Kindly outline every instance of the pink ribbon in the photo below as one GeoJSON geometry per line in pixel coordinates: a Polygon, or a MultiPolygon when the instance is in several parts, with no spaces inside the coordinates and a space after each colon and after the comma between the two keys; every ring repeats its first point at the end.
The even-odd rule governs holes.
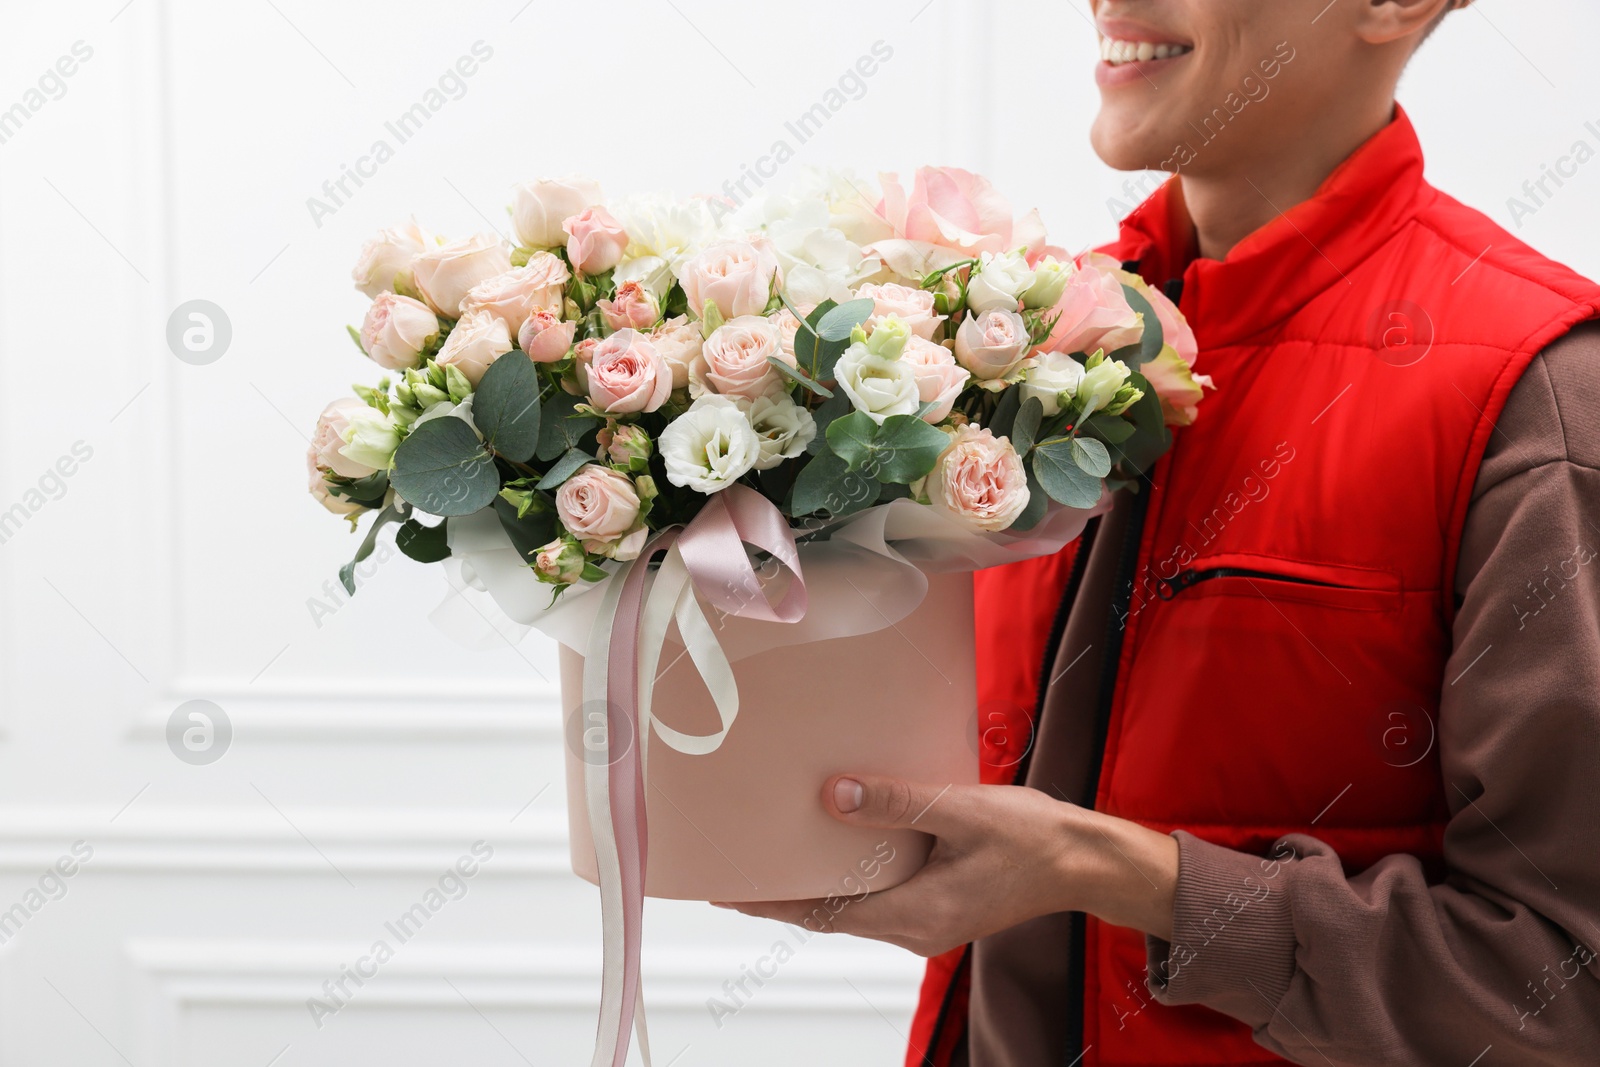
{"type": "MultiPolygon", "coordinates": [[[[677,547],[696,591],[714,607],[727,614],[766,621],[797,622],[805,615],[807,597],[793,534],[785,518],[769,500],[752,489],[735,484],[714,495],[685,529],[667,529],[654,535],[624,577],[610,636],[606,687],[607,739],[631,738],[626,751],[609,764],[607,781],[613,834],[619,852],[622,902],[623,978],[613,1067],[624,1067],[639,996],[643,901],[648,851],[648,827],[642,749],[645,742],[639,717],[639,645],[646,581],[652,559],[677,547]],[[793,580],[776,606],[768,600],[746,551],[746,543],[768,553],[791,572],[793,580]]],[[[608,926],[605,937],[615,936],[608,926]]]]}

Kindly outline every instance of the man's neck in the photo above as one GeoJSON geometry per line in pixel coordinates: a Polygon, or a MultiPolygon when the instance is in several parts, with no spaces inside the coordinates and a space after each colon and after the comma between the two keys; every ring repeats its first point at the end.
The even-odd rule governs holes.
{"type": "Polygon", "coordinates": [[[1313,197],[1326,178],[1348,157],[1393,120],[1393,100],[1347,114],[1329,127],[1297,137],[1285,137],[1269,153],[1254,162],[1213,173],[1201,171],[1181,175],[1183,199],[1196,230],[1198,253],[1202,258],[1224,259],[1240,241],[1295,206],[1313,197]]]}

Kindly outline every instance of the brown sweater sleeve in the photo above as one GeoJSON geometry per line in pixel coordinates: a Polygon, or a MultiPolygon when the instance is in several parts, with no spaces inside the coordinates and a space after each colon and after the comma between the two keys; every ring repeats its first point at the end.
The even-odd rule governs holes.
{"type": "Polygon", "coordinates": [[[1164,1004],[1203,1004],[1247,1022],[1259,1044],[1299,1064],[1585,1065],[1600,1062],[1600,674],[1600,325],[1587,324],[1543,352],[1513,390],[1482,467],[1464,533],[1456,587],[1462,598],[1440,708],[1437,737],[1451,818],[1444,838],[1445,880],[1430,884],[1416,858],[1396,854],[1349,878],[1330,848],[1310,836],[1290,835],[1266,858],[1224,849],[1179,831],[1180,861],[1172,941],[1148,940],[1151,988],[1164,1004]],[[1243,885],[1271,887],[1267,895],[1238,907],[1243,885]],[[1223,933],[1208,937],[1218,915],[1231,916],[1223,933]]]}

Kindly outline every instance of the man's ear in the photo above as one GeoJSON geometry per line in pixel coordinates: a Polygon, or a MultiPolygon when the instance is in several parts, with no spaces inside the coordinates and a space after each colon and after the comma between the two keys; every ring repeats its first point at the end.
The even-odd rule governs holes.
{"type": "Polygon", "coordinates": [[[1367,0],[1358,16],[1357,33],[1367,44],[1382,45],[1414,38],[1429,31],[1445,12],[1453,8],[1467,6],[1472,0],[1367,0]]]}

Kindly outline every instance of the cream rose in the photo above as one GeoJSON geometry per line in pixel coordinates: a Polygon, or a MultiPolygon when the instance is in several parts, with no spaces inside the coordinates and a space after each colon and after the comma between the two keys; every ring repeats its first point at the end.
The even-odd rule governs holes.
{"type": "Polygon", "coordinates": [[[566,284],[571,276],[565,264],[555,255],[543,251],[534,255],[525,266],[513,269],[480,282],[468,291],[461,301],[462,314],[468,314],[474,311],[487,311],[504,319],[511,334],[517,335],[526,319],[536,310],[543,309],[559,315],[562,308],[566,284]]]}
{"type": "Polygon", "coordinates": [[[586,386],[590,403],[599,410],[612,414],[623,414],[655,411],[667,400],[672,388],[672,370],[646,335],[632,329],[623,329],[603,339],[593,348],[588,361],[586,386]]]}
{"type": "Polygon", "coordinates": [[[572,346],[577,323],[571,321],[563,322],[551,311],[540,308],[531,313],[524,322],[518,334],[518,344],[532,361],[543,363],[555,362],[564,358],[572,346]]]}
{"type": "Polygon", "coordinates": [[[1022,317],[1015,311],[997,309],[979,314],[969,315],[958,330],[955,341],[955,354],[958,361],[978,379],[989,380],[1006,378],[1023,358],[1028,348],[1028,329],[1022,317]]]}
{"type": "Polygon", "coordinates": [[[786,380],[767,360],[772,356],[794,367],[794,355],[784,353],[780,343],[778,327],[769,320],[756,315],[734,318],[718,328],[704,341],[699,359],[690,369],[691,394],[708,391],[740,398],[751,399],[783,391],[786,380]]]}
{"type": "Polygon", "coordinates": [[[504,319],[487,311],[476,311],[462,317],[453,328],[435,361],[439,366],[454,366],[476,388],[490,365],[503,354],[513,350],[511,333],[504,319]]]}
{"type": "Polygon", "coordinates": [[[568,238],[562,224],[602,201],[598,183],[580,176],[560,179],[543,179],[518,186],[513,190],[512,215],[515,236],[522,247],[548,249],[564,245],[568,238]]]}
{"type": "Polygon", "coordinates": [[[649,533],[640,518],[641,503],[632,480],[626,475],[599,464],[587,464],[568,477],[556,491],[555,501],[558,517],[566,529],[580,540],[586,551],[621,560],[633,559],[638,556],[649,533]]]}
{"type": "Polygon", "coordinates": [[[867,324],[868,331],[883,318],[893,315],[905,321],[915,335],[930,340],[946,316],[935,313],[935,292],[896,283],[862,285],[857,291],[857,297],[873,299],[874,311],[867,324]]]}
{"type": "Polygon", "coordinates": [[[994,436],[989,429],[966,423],[954,431],[949,445],[936,462],[924,485],[924,490],[932,506],[942,513],[978,530],[999,531],[1009,528],[1028,504],[1030,496],[1023,462],[1007,439],[994,436]]]}
{"type": "Polygon", "coordinates": [[[343,497],[334,495],[331,491],[327,479],[327,474],[317,463],[315,446],[307,452],[308,489],[315,500],[331,513],[338,515],[350,515],[363,510],[363,506],[343,497]]]}
{"type": "Polygon", "coordinates": [[[706,302],[714,302],[724,318],[762,315],[776,286],[782,283],[777,256],[766,241],[729,240],[710,245],[686,261],[678,274],[689,306],[696,316],[702,316],[706,302]]]}
{"type": "Polygon", "coordinates": [[[880,425],[889,417],[902,414],[914,414],[920,406],[920,390],[914,365],[899,358],[888,358],[875,354],[864,342],[850,345],[836,363],[834,372],[837,383],[850,399],[855,410],[863,412],[880,425]]]}
{"type": "Polygon", "coordinates": [[[708,393],[697,399],[686,412],[668,424],[661,434],[658,443],[670,483],[707,494],[717,492],[736,481],[755,466],[761,458],[761,440],[745,415],[732,399],[708,393]]]}
{"type": "Polygon", "coordinates": [[[687,387],[691,368],[699,359],[703,345],[702,332],[684,316],[680,315],[667,320],[656,327],[650,336],[652,342],[671,368],[672,389],[682,389],[687,387]]]}
{"type": "Polygon", "coordinates": [[[360,333],[363,351],[375,362],[386,369],[401,370],[417,367],[421,360],[421,354],[440,331],[440,324],[434,312],[422,302],[390,292],[381,292],[376,296],[364,320],[360,333]]]}
{"type": "Polygon", "coordinates": [[[620,261],[629,243],[629,237],[623,225],[603,207],[594,206],[568,218],[561,225],[567,235],[566,246],[569,260],[575,269],[586,275],[598,274],[615,267],[620,261]]]}
{"type": "Polygon", "coordinates": [[[1058,414],[1062,408],[1063,393],[1069,400],[1075,396],[1085,376],[1084,365],[1065,352],[1045,352],[1036,357],[1034,365],[1026,370],[1021,386],[1021,399],[1038,398],[1042,403],[1044,416],[1049,417],[1058,414]]]}
{"type": "Polygon", "coordinates": [[[356,288],[370,298],[376,298],[380,293],[408,288],[413,285],[412,262],[416,255],[437,245],[437,239],[413,220],[402,226],[383,230],[365,242],[351,275],[356,288]]]}
{"type": "Polygon", "coordinates": [[[810,412],[793,401],[789,396],[780,394],[775,396],[764,396],[757,399],[736,401],[760,440],[760,457],[754,464],[755,469],[765,470],[778,466],[785,460],[799,456],[816,436],[816,423],[810,412]]]}
{"type": "Polygon", "coordinates": [[[449,318],[460,317],[462,300],[475,285],[512,270],[508,251],[498,237],[491,233],[480,233],[420,253],[412,261],[414,282],[421,295],[436,312],[449,318]]]}
{"type": "Polygon", "coordinates": [[[922,416],[928,423],[938,423],[950,415],[955,401],[971,377],[970,372],[958,365],[949,349],[930,340],[914,336],[909,338],[901,354],[900,360],[913,368],[916,379],[920,403],[936,405],[922,416]]]}
{"type": "Polygon", "coordinates": [[[1056,320],[1044,348],[1071,353],[1091,353],[1097,350],[1113,351],[1138,341],[1142,335],[1140,317],[1129,305],[1118,277],[1091,266],[1073,271],[1061,296],[1048,315],[1056,320]]]}

